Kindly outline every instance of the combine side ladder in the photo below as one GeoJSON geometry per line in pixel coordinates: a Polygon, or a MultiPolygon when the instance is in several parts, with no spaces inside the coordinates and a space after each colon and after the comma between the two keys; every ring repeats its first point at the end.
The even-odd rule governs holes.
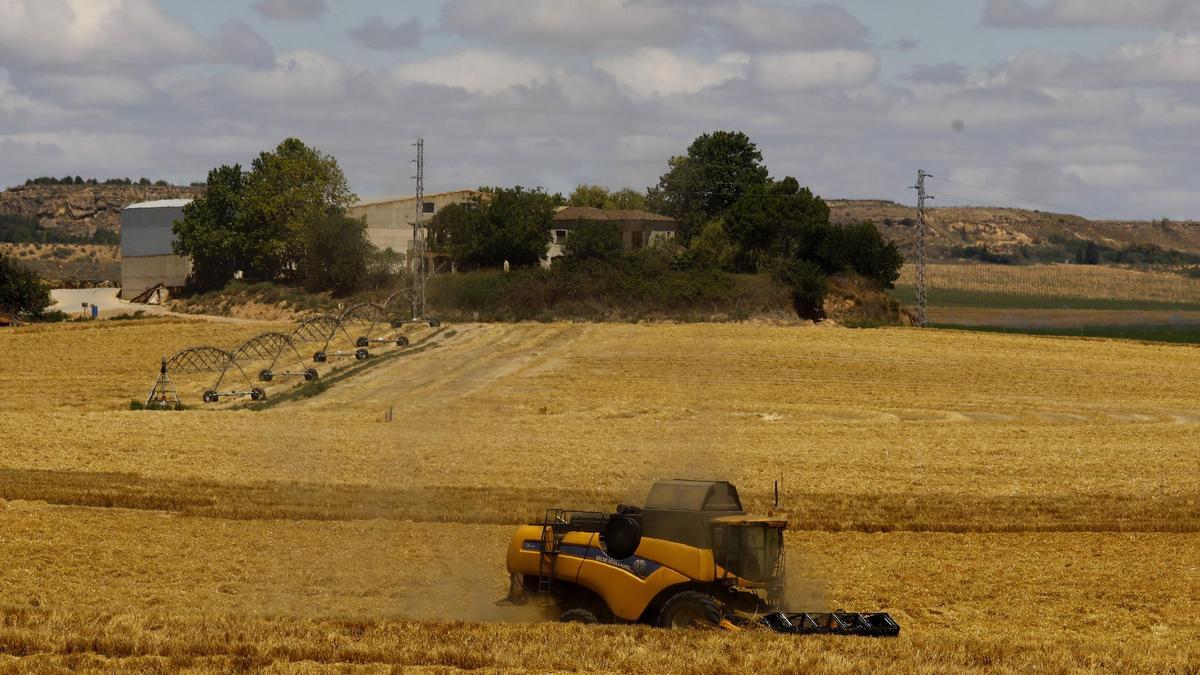
{"type": "Polygon", "coordinates": [[[539,565],[538,594],[548,594],[552,592],[554,587],[556,562],[561,538],[558,526],[566,522],[565,511],[558,509],[549,509],[544,520],[539,549],[539,565]]]}

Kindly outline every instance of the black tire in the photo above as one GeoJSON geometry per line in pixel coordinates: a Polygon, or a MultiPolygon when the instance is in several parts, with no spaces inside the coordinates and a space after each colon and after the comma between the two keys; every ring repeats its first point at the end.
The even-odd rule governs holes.
{"type": "Polygon", "coordinates": [[[397,319],[393,319],[390,323],[391,328],[396,329],[401,328],[404,324],[403,320],[397,319]]]}
{"type": "Polygon", "coordinates": [[[396,345],[400,347],[404,347],[409,346],[410,342],[406,336],[398,336],[395,341],[396,345]]]}
{"type": "Polygon", "coordinates": [[[559,621],[565,623],[600,624],[599,619],[590,611],[585,609],[578,608],[565,611],[560,617],[559,621]]]}
{"type": "Polygon", "coordinates": [[[250,392],[251,400],[256,401],[262,400],[266,398],[266,392],[264,389],[257,387],[253,387],[250,392]]]}
{"type": "Polygon", "coordinates": [[[356,350],[354,355],[355,359],[360,361],[365,360],[369,357],[369,353],[367,349],[363,348],[360,348],[356,350]]]}
{"type": "Polygon", "coordinates": [[[259,372],[259,377],[260,381],[267,382],[272,381],[273,377],[273,373],[269,369],[265,369],[259,372]]]}
{"type": "Polygon", "coordinates": [[[663,606],[659,613],[658,626],[666,628],[695,628],[714,627],[719,624],[722,619],[722,614],[714,599],[706,593],[694,591],[682,591],[670,598],[663,606]]]}
{"type": "Polygon", "coordinates": [[[219,402],[219,396],[216,392],[212,390],[204,391],[202,398],[205,403],[215,403],[219,402]]]}
{"type": "Polygon", "coordinates": [[[365,348],[370,345],[370,341],[368,337],[358,337],[355,344],[357,348],[365,348]]]}
{"type": "Polygon", "coordinates": [[[436,319],[429,319],[427,322],[428,327],[432,328],[436,328],[441,326],[441,322],[436,319]]]}
{"type": "Polygon", "coordinates": [[[314,353],[313,358],[314,362],[320,363],[324,363],[327,359],[327,354],[323,351],[318,351],[314,353]]]}
{"type": "Polygon", "coordinates": [[[318,371],[314,368],[309,368],[304,371],[304,379],[309,382],[314,381],[318,379],[319,375],[318,371]]]}

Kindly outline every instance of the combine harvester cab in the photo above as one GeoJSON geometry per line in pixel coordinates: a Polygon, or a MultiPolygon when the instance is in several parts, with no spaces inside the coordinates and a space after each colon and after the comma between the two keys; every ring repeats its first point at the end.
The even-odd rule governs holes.
{"type": "Polygon", "coordinates": [[[776,516],[757,517],[745,514],[735,487],[726,481],[656,481],[643,508],[620,505],[614,514],[551,509],[541,524],[520,526],[513,537],[506,558],[512,584],[505,604],[541,603],[560,612],[560,620],[587,623],[645,623],[668,627],[720,626],[732,630],[755,627],[800,634],[840,634],[884,637],[898,635],[899,627],[887,613],[790,613],[783,610],[783,583],[785,576],[784,533],[788,519],[776,516]]]}

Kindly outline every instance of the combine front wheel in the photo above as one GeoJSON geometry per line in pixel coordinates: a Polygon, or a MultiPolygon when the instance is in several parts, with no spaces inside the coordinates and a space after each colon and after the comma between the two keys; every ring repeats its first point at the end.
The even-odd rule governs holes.
{"type": "Polygon", "coordinates": [[[591,612],[585,609],[581,609],[577,608],[568,610],[562,614],[559,620],[560,622],[569,623],[596,624],[600,623],[597,617],[591,612]]]}
{"type": "Polygon", "coordinates": [[[659,626],[666,628],[711,628],[719,625],[722,619],[721,612],[713,598],[705,593],[694,591],[683,591],[670,598],[663,606],[659,615],[659,626]]]}

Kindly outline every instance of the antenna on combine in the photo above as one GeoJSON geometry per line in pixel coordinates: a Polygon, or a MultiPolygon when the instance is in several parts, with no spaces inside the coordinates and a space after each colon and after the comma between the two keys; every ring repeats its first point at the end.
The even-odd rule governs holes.
{"type": "Polygon", "coordinates": [[[918,216],[916,278],[916,300],[917,324],[923,328],[928,326],[927,305],[926,246],[927,227],[925,213],[925,200],[935,198],[925,193],[925,179],[934,177],[922,169],[918,169],[917,185],[911,186],[918,192],[918,204],[917,208],[918,216]]]}
{"type": "Polygon", "coordinates": [[[413,236],[409,266],[413,281],[412,304],[412,317],[414,321],[423,317],[425,309],[425,291],[427,276],[427,264],[425,246],[426,234],[422,222],[425,209],[424,202],[424,139],[418,136],[415,144],[416,150],[416,173],[413,177],[415,181],[415,204],[416,212],[413,224],[413,236]]]}

